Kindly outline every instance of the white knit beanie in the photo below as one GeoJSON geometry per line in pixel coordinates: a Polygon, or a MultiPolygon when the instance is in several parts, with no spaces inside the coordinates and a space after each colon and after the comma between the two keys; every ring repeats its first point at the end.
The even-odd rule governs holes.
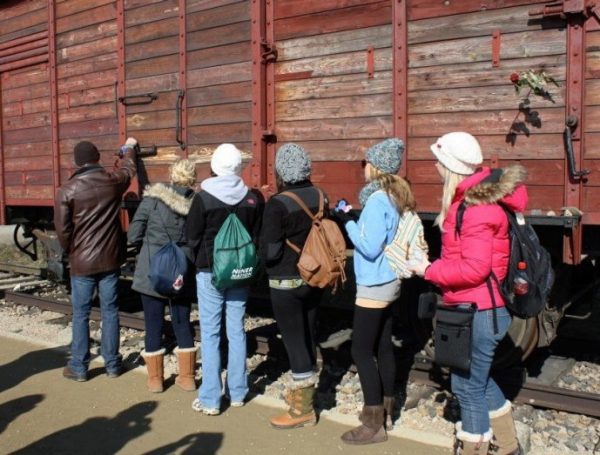
{"type": "Polygon", "coordinates": [[[464,132],[451,132],[440,137],[430,148],[433,153],[443,166],[457,174],[466,175],[470,175],[474,173],[478,166],[482,163],[483,159],[480,146],[477,140],[471,134],[464,132]]]}
{"type": "Polygon", "coordinates": [[[211,170],[218,176],[239,175],[241,171],[242,159],[240,150],[232,144],[225,143],[218,146],[213,153],[211,160],[211,170]]]}

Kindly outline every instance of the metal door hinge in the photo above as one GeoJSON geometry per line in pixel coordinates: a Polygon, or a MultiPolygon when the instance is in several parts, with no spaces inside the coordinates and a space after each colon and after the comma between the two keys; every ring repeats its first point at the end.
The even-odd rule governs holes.
{"type": "Polygon", "coordinates": [[[274,63],[277,59],[278,55],[278,52],[274,43],[270,43],[266,41],[261,41],[261,50],[262,48],[261,56],[262,62],[266,64],[270,63],[274,63]]]}

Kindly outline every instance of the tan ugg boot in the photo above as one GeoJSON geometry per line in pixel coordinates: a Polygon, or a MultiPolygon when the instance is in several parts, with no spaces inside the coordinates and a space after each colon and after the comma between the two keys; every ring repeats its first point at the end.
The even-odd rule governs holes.
{"type": "Polygon", "coordinates": [[[314,404],[315,386],[316,378],[312,377],[303,381],[293,381],[292,390],[286,395],[285,400],[289,407],[288,411],[284,413],[271,418],[270,422],[273,427],[279,429],[288,429],[301,427],[309,425],[315,425],[317,422],[317,417],[314,408],[314,404]]]}
{"type": "Polygon", "coordinates": [[[362,425],[348,431],[341,436],[342,441],[348,444],[367,444],[383,442],[387,440],[387,436],[384,424],[384,409],[383,405],[378,405],[376,406],[363,406],[360,418],[362,425]]]}
{"type": "Polygon", "coordinates": [[[144,359],[147,368],[148,374],[147,386],[149,391],[153,393],[158,393],[163,392],[164,388],[163,384],[164,378],[164,361],[165,349],[158,350],[160,351],[150,352],[142,351],[141,355],[144,359]]]}
{"type": "Polygon", "coordinates": [[[456,439],[454,447],[455,448],[454,455],[487,455],[492,435],[491,429],[482,435],[469,433],[462,430],[461,425],[461,421],[457,423],[456,439]]]}
{"type": "Polygon", "coordinates": [[[177,356],[179,373],[175,380],[175,384],[185,391],[196,391],[195,377],[196,359],[197,347],[193,347],[191,348],[176,348],[175,352],[177,356]]]}
{"type": "Polygon", "coordinates": [[[490,445],[495,455],[520,455],[521,451],[517,438],[515,424],[513,419],[511,402],[507,400],[503,406],[497,410],[489,412],[490,422],[493,432],[493,436],[490,445]]]}

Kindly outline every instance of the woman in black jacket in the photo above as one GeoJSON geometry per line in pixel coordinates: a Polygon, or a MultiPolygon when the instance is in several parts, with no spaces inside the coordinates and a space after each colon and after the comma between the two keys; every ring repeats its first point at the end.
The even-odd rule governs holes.
{"type": "Polygon", "coordinates": [[[184,280],[183,294],[171,299],[156,292],[148,276],[149,272],[150,258],[163,246],[172,240],[178,243],[184,243],[184,225],[193,200],[196,172],[194,163],[188,160],[179,160],[170,167],[170,184],[157,183],[147,187],[144,192],[144,197],[137,210],[128,230],[128,241],[140,247],[132,288],[140,293],[144,309],[145,323],[145,349],[142,353],[148,372],[148,388],[150,392],[163,392],[165,350],[162,346],[162,336],[165,306],[170,305],[171,321],[178,345],[176,351],[180,371],[175,383],[185,391],[195,391],[195,368],[197,347],[195,347],[190,318],[191,303],[194,289],[192,276],[184,280]]]}
{"type": "Polygon", "coordinates": [[[249,189],[241,178],[242,160],[240,151],[233,144],[222,144],[215,150],[211,159],[211,169],[214,176],[203,181],[191,207],[186,225],[187,246],[191,249],[196,269],[197,292],[200,316],[202,371],[202,382],[197,397],[192,404],[193,409],[206,415],[216,415],[220,413],[222,390],[220,344],[223,312],[226,319],[226,332],[228,341],[227,392],[232,407],[243,406],[248,389],[246,363],[246,338],[244,328],[245,308],[249,290],[248,286],[225,289],[217,289],[213,284],[213,254],[215,238],[230,213],[235,213],[249,234],[255,240],[258,236],[264,202],[261,194],[249,189]]]}
{"type": "MultiPolygon", "coordinates": [[[[297,267],[299,256],[286,242],[286,240],[298,246],[304,245],[313,222],[300,206],[291,198],[282,193],[290,192],[298,196],[313,213],[318,212],[320,197],[319,189],[313,186],[309,179],[311,171],[311,161],[304,149],[298,145],[290,143],[280,146],[275,159],[275,174],[278,192],[266,203],[264,215],[265,221],[262,228],[260,239],[260,253],[265,265],[269,279],[270,295],[276,320],[290,361],[292,378],[286,401],[291,406],[287,412],[269,419],[274,428],[288,429],[316,423],[316,416],[313,405],[316,380],[316,323],[317,309],[323,290],[308,286],[300,277],[297,267]]],[[[324,197],[325,213],[329,203],[324,197]]]]}

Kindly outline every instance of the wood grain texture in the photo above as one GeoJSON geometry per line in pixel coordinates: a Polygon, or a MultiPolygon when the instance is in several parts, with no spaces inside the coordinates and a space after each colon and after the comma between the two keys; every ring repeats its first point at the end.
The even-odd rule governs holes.
{"type": "Polygon", "coordinates": [[[188,33],[186,38],[187,42],[188,51],[192,51],[202,49],[249,41],[250,35],[250,21],[241,22],[222,26],[206,30],[202,30],[188,33]]]}
{"type": "Polygon", "coordinates": [[[190,89],[189,88],[186,94],[188,101],[188,107],[211,105],[225,103],[234,103],[247,101],[251,101],[251,81],[238,82],[190,89]]]}
{"type": "Polygon", "coordinates": [[[188,87],[204,87],[223,84],[228,84],[238,82],[250,81],[252,78],[250,62],[242,62],[238,63],[218,66],[193,70],[188,71],[187,78],[188,87]]]}
{"type": "Polygon", "coordinates": [[[370,45],[376,49],[392,47],[392,30],[391,25],[383,25],[351,30],[346,30],[325,34],[282,40],[277,41],[278,57],[278,62],[282,62],[312,57],[316,57],[358,51],[365,51],[370,45]]]}
{"type": "Polygon", "coordinates": [[[111,2],[108,4],[63,17],[57,16],[56,21],[56,32],[59,34],[73,30],[89,26],[93,24],[97,24],[116,19],[116,2],[111,2]]]}
{"type": "Polygon", "coordinates": [[[116,70],[118,62],[117,61],[117,55],[114,51],[109,53],[90,57],[72,62],[68,62],[57,65],[57,79],[63,79],[69,77],[87,74],[110,69],[116,70]]]}
{"type": "Polygon", "coordinates": [[[530,134],[547,133],[561,133],[564,129],[564,107],[553,107],[535,110],[531,115],[536,121],[536,125],[526,122],[524,114],[515,109],[496,111],[466,112],[460,114],[452,113],[422,114],[411,115],[408,120],[408,126],[409,136],[424,136],[429,137],[442,135],[450,131],[468,131],[475,135],[488,134],[496,134],[505,135],[510,133],[512,125],[516,122],[524,122],[523,127],[529,129],[530,134]]]}
{"type": "Polygon", "coordinates": [[[186,28],[188,32],[192,32],[232,24],[239,22],[249,21],[250,17],[250,2],[242,1],[243,2],[234,3],[217,7],[202,11],[188,13],[186,17],[186,28]]]}
{"type": "Polygon", "coordinates": [[[511,8],[492,9],[487,11],[478,11],[448,16],[433,17],[428,19],[410,21],[408,27],[408,43],[412,44],[472,37],[486,37],[490,38],[494,30],[500,30],[502,42],[507,34],[518,32],[539,30],[553,28],[560,28],[565,26],[565,21],[556,17],[547,18],[542,20],[533,18],[528,14],[532,6],[528,4],[524,6],[519,6],[511,8]]]}
{"type": "Polygon", "coordinates": [[[197,50],[188,52],[187,57],[187,66],[188,70],[203,68],[235,63],[246,62],[251,60],[251,48],[249,40],[248,42],[243,42],[197,50]]]}
{"type": "Polygon", "coordinates": [[[545,4],[548,2],[543,2],[527,0],[503,0],[499,2],[496,0],[449,0],[445,2],[441,2],[437,0],[413,0],[408,2],[408,13],[409,19],[414,20],[470,12],[486,11],[514,6],[525,5],[531,5],[528,7],[533,8],[535,4],[545,4]]]}
{"type": "Polygon", "coordinates": [[[374,73],[374,77],[369,79],[365,73],[354,74],[323,77],[312,77],[308,79],[277,82],[275,96],[277,101],[287,101],[309,99],[316,99],[339,97],[353,96],[376,95],[387,94],[391,101],[392,81],[392,75],[391,71],[379,71],[374,73]]]}
{"type": "Polygon", "coordinates": [[[287,122],[278,122],[275,130],[279,142],[311,140],[354,139],[368,139],[389,137],[392,133],[392,129],[391,118],[378,117],[362,118],[325,119],[287,122]]]}
{"type": "Polygon", "coordinates": [[[281,101],[276,104],[276,117],[279,122],[283,122],[299,120],[324,119],[334,118],[338,119],[345,118],[365,117],[376,116],[392,116],[392,102],[391,97],[387,94],[381,95],[359,96],[348,96],[332,98],[327,98],[315,100],[310,99],[306,100],[281,101]]]}
{"type": "MultiPolygon", "coordinates": [[[[426,66],[487,61],[491,62],[492,58],[491,36],[432,42],[409,46],[409,67],[414,68],[426,66]]],[[[564,29],[549,29],[551,30],[532,31],[503,35],[500,53],[500,61],[519,58],[558,55],[564,54],[566,50],[566,34],[564,29]]]]}
{"type": "Polygon", "coordinates": [[[126,8],[125,15],[125,26],[128,27],[147,23],[155,21],[159,19],[163,19],[177,16],[179,12],[179,0],[164,0],[156,3],[145,2],[140,5],[130,5],[126,8]]]}
{"type": "Polygon", "coordinates": [[[277,41],[296,37],[323,34],[343,30],[356,29],[379,25],[388,24],[391,22],[391,2],[387,0],[374,3],[362,3],[359,5],[340,9],[328,10],[322,12],[306,15],[274,20],[274,34],[277,41]]]}
{"type": "Polygon", "coordinates": [[[188,126],[201,125],[220,125],[229,123],[252,122],[251,118],[252,110],[250,101],[241,103],[232,103],[198,107],[188,107],[188,126]]]}

